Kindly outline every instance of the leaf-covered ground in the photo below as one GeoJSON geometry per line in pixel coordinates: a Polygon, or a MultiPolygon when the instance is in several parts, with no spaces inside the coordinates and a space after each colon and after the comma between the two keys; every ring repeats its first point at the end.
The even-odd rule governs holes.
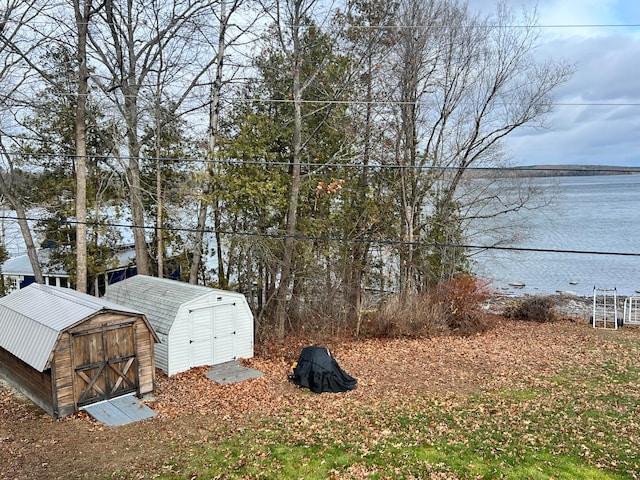
{"type": "Polygon", "coordinates": [[[300,340],[263,349],[245,363],[265,373],[264,377],[222,387],[204,377],[208,368],[197,368],[170,378],[159,374],[155,401],[148,403],[160,415],[152,420],[110,429],[82,414],[55,421],[0,383],[0,479],[87,478],[305,478],[324,471],[318,478],[552,478],[636,478],[640,467],[640,415],[635,411],[640,402],[640,329],[629,326],[616,331],[594,330],[585,321],[538,324],[500,320],[489,331],[472,337],[382,340],[333,340],[327,344],[343,369],[358,379],[358,389],[342,394],[313,394],[288,382],[286,374],[305,342],[300,340]],[[536,465],[536,473],[520,469],[523,459],[526,465],[536,465]],[[564,461],[564,475],[557,474],[564,461]]]}

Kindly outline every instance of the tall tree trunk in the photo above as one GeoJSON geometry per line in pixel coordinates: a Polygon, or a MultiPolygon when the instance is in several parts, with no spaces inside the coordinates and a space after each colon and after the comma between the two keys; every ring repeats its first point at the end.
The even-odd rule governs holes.
{"type": "Polygon", "coordinates": [[[144,209],[142,195],[142,188],[141,184],[139,162],[137,156],[140,151],[135,151],[129,160],[127,171],[130,189],[130,199],[136,259],[137,273],[143,275],[152,275],[152,271],[151,266],[145,231],[144,209]]]}
{"type": "MultiPolygon", "coordinates": [[[[403,166],[412,168],[406,169],[401,169],[401,212],[404,228],[402,239],[404,243],[401,249],[400,262],[400,298],[404,301],[415,288],[415,266],[414,262],[416,226],[419,219],[420,199],[418,184],[420,172],[413,169],[417,166],[418,135],[417,131],[419,90],[420,82],[420,66],[419,57],[424,41],[422,37],[414,37],[412,33],[406,33],[402,36],[404,40],[402,45],[404,65],[399,79],[401,130],[399,137],[401,143],[399,160],[403,166]]],[[[419,17],[412,16],[408,18],[414,19],[419,17]]],[[[412,8],[418,8],[414,4],[412,8]]]]}
{"type": "MultiPolygon", "coordinates": [[[[349,305],[355,315],[356,321],[356,337],[360,333],[362,317],[363,297],[363,284],[365,268],[369,251],[369,245],[365,242],[356,242],[351,249],[352,253],[351,271],[349,278],[349,305]]],[[[369,184],[369,166],[371,158],[371,140],[373,104],[373,65],[371,52],[368,52],[367,59],[366,110],[364,136],[363,159],[363,167],[360,176],[358,186],[358,198],[366,198],[369,184]]],[[[354,201],[353,207],[357,213],[354,218],[358,219],[365,218],[358,207],[358,202],[354,201]]],[[[365,232],[367,228],[366,224],[359,228],[359,232],[365,232]]]]}
{"type": "MultiPolygon", "coordinates": [[[[226,38],[226,30],[228,21],[226,0],[222,0],[220,16],[217,59],[216,66],[215,80],[211,88],[211,99],[209,125],[209,135],[208,156],[211,161],[215,158],[215,153],[219,128],[219,122],[220,100],[222,85],[222,75],[224,63],[225,46],[226,38]]],[[[207,185],[203,190],[203,195],[200,201],[193,253],[190,270],[189,283],[194,284],[198,284],[198,274],[201,264],[204,234],[206,226],[206,222],[209,198],[207,194],[210,193],[210,189],[207,185]]],[[[219,235],[217,235],[216,240],[218,244],[216,251],[221,252],[221,247],[219,244],[219,235]]],[[[218,255],[218,263],[221,264],[222,258],[218,255]]],[[[211,172],[209,168],[206,171],[211,172]]]]}
{"type": "MultiPolygon", "coordinates": [[[[286,233],[283,256],[280,272],[280,281],[277,293],[276,318],[277,334],[280,338],[284,337],[286,324],[287,311],[286,304],[291,285],[292,275],[292,265],[295,246],[295,238],[301,177],[302,135],[302,87],[300,77],[301,51],[298,20],[301,18],[297,10],[293,18],[296,19],[292,25],[293,53],[293,64],[292,93],[294,110],[292,144],[291,187],[289,199],[286,226],[286,233]]],[[[301,2],[295,2],[295,8],[299,10],[301,2]]]]}
{"type": "MultiPolygon", "coordinates": [[[[128,181],[134,243],[135,247],[137,273],[143,275],[152,275],[152,271],[145,230],[144,208],[143,193],[139,160],[140,150],[140,144],[137,131],[138,127],[137,88],[135,84],[135,78],[128,78],[128,84],[134,87],[123,89],[125,95],[124,108],[126,118],[128,151],[129,155],[126,172],[128,181]]],[[[135,71],[131,67],[130,72],[135,71]]]]}
{"type": "Polygon", "coordinates": [[[137,273],[143,275],[152,275],[151,265],[145,231],[144,206],[142,195],[143,191],[141,183],[141,177],[139,161],[140,148],[135,131],[137,128],[137,109],[134,102],[130,100],[124,100],[131,105],[127,109],[128,124],[127,128],[129,157],[126,171],[129,188],[129,195],[132,220],[133,235],[136,255],[136,261],[137,273]]]}
{"type": "Polygon", "coordinates": [[[164,204],[162,182],[162,163],[160,159],[161,154],[159,145],[158,134],[156,135],[157,142],[156,149],[156,195],[157,199],[156,218],[156,237],[157,259],[157,276],[163,279],[165,266],[164,257],[164,247],[163,218],[164,204]]]}
{"type": "Polygon", "coordinates": [[[202,192],[203,198],[201,198],[198,213],[194,244],[190,266],[189,283],[192,284],[198,284],[198,275],[200,268],[202,256],[204,233],[206,226],[206,220],[208,208],[206,196],[207,198],[209,191],[207,186],[202,192]]]}
{"type": "Polygon", "coordinates": [[[74,6],[78,39],[78,84],[75,129],[76,151],[76,217],[77,221],[76,230],[76,290],[87,293],[87,194],[86,161],[87,146],[86,135],[86,105],[88,90],[87,41],[88,24],[91,6],[91,0],[85,0],[81,6],[80,0],[74,0],[74,6]]]}
{"type": "Polygon", "coordinates": [[[224,266],[221,236],[220,232],[221,228],[221,217],[219,201],[216,197],[214,204],[214,223],[216,243],[217,267],[218,284],[220,288],[224,289],[228,288],[228,276],[225,272],[225,264],[224,266]]]}

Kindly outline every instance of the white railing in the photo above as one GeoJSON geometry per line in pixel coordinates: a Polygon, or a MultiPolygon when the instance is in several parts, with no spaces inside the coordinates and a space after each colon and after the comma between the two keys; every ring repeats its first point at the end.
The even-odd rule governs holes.
{"type": "Polygon", "coordinates": [[[624,304],[623,323],[627,324],[636,325],[640,325],[640,296],[630,296],[625,299],[624,304]]]}
{"type": "Polygon", "coordinates": [[[616,329],[618,328],[618,318],[617,295],[616,288],[600,288],[594,287],[593,294],[593,310],[591,320],[593,328],[616,329]]]}

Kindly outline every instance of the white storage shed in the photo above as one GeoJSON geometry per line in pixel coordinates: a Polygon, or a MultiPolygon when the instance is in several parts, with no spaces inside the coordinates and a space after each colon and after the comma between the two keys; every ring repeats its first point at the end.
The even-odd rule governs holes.
{"type": "Polygon", "coordinates": [[[136,275],[120,282],[108,286],[105,296],[107,300],[136,309],[144,313],[160,339],[160,344],[155,345],[155,354],[156,366],[170,376],[197,366],[218,364],[241,358],[253,358],[254,336],[254,325],[253,316],[244,295],[235,292],[211,288],[172,280],[140,275],[136,275]]]}

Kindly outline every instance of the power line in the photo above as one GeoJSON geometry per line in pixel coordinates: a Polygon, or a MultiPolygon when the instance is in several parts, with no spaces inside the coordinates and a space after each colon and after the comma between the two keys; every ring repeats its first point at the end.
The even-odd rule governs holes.
{"type": "MultiPolygon", "coordinates": [[[[284,104],[293,104],[297,102],[301,104],[318,105],[362,105],[385,106],[412,106],[429,105],[434,103],[427,100],[407,101],[390,99],[380,100],[334,99],[325,100],[323,99],[304,99],[296,100],[285,98],[263,98],[253,97],[251,98],[226,98],[222,100],[225,104],[230,105],[245,103],[284,104]]],[[[542,102],[537,105],[548,107],[609,107],[640,106],[640,102],[618,102],[613,101],[609,102],[542,102]]],[[[115,97],[122,98],[144,98],[144,95],[126,95],[118,93],[115,97]]],[[[516,106],[521,104],[510,102],[501,102],[500,105],[509,106],[516,106]]],[[[66,92],[60,91],[59,95],[75,95],[76,92],[66,92]]],[[[458,105],[463,106],[475,105],[474,103],[466,102],[462,102],[458,105]]],[[[156,87],[152,83],[142,87],[145,88],[151,88],[156,87]]],[[[204,109],[208,108],[208,103],[206,102],[199,107],[204,109]]]]}
{"type": "MultiPolygon", "coordinates": [[[[465,167],[464,170],[478,172],[536,172],[581,173],[640,174],[640,166],[580,165],[571,165],[556,164],[552,165],[504,166],[473,166],[465,167]]],[[[288,167],[292,164],[288,161],[250,160],[242,160],[196,157],[138,157],[139,161],[185,163],[198,163],[213,164],[232,167],[250,166],[277,167],[288,167]]],[[[298,162],[304,168],[365,168],[373,170],[380,169],[400,170],[405,169],[445,171],[457,171],[460,167],[454,166],[423,164],[423,165],[373,164],[326,162],[298,162]]],[[[66,154],[23,152],[2,152],[6,155],[55,159],[74,159],[79,156],[73,154],[66,154]]],[[[89,154],[84,157],[95,159],[106,160],[116,160],[115,156],[89,154]]],[[[118,159],[127,161],[133,158],[128,156],[119,156],[118,159]]]]}
{"type": "MultiPolygon", "coordinates": [[[[525,28],[529,29],[536,28],[549,29],[598,28],[607,29],[611,28],[615,29],[622,28],[640,28],[640,23],[577,23],[553,24],[549,23],[541,24],[510,24],[488,23],[467,23],[460,25],[454,25],[453,27],[458,28],[525,28]]],[[[430,28],[443,29],[452,28],[451,24],[439,23],[427,23],[425,24],[356,24],[346,25],[345,28],[352,29],[389,30],[398,29],[421,29],[430,28]]],[[[53,21],[39,20],[29,21],[29,26],[59,26],[59,24],[53,21]]],[[[287,23],[282,25],[291,28],[295,27],[301,29],[316,28],[316,25],[287,23]]],[[[99,24],[109,26],[117,25],[106,21],[99,24]]],[[[242,27],[232,22],[229,26],[240,28],[242,27]]]]}
{"type": "MultiPolygon", "coordinates": [[[[462,244],[396,240],[392,239],[354,238],[302,235],[291,235],[279,233],[239,232],[208,229],[201,229],[185,227],[168,227],[142,226],[129,224],[102,222],[82,222],[91,227],[107,227],[190,233],[199,232],[239,237],[265,238],[279,240],[291,239],[316,242],[361,243],[384,246],[407,246],[441,248],[456,248],[481,251],[490,250],[547,253],[573,254],[613,256],[640,257],[640,252],[625,252],[595,251],[568,249],[547,249],[541,248],[462,244]]],[[[38,218],[7,216],[0,216],[0,219],[18,221],[18,220],[35,221],[43,220],[38,218]]],[[[70,219],[69,221],[60,222],[60,225],[76,225],[81,223],[70,219]]]]}
{"type": "MultiPolygon", "coordinates": [[[[586,24],[519,24],[472,23],[468,24],[460,25],[461,28],[523,28],[532,29],[536,28],[553,29],[557,28],[561,29],[574,28],[639,28],[640,24],[634,23],[628,23],[586,24]]],[[[414,24],[407,24],[403,25],[349,25],[345,28],[364,29],[380,29],[384,30],[401,29],[411,29],[440,28],[445,29],[452,28],[452,25],[444,24],[426,24],[422,25],[414,24]]],[[[306,27],[306,25],[299,25],[300,29],[306,27]]],[[[458,25],[454,25],[453,28],[458,28],[458,25]]]]}
{"type": "MultiPolygon", "coordinates": [[[[311,104],[328,105],[332,104],[345,105],[349,105],[353,104],[360,105],[376,105],[380,106],[393,105],[409,106],[418,105],[428,105],[434,103],[427,100],[423,101],[380,100],[317,100],[301,99],[296,102],[303,104],[311,104]]],[[[544,103],[538,105],[550,107],[575,107],[598,106],[616,107],[619,106],[640,106],[640,102],[562,102],[544,103]]],[[[294,99],[275,99],[248,98],[244,99],[235,99],[228,103],[239,102],[265,103],[294,104],[294,99]]],[[[500,104],[511,106],[520,104],[505,102],[500,104]]],[[[473,104],[464,102],[460,105],[471,105],[473,104]]]]}

